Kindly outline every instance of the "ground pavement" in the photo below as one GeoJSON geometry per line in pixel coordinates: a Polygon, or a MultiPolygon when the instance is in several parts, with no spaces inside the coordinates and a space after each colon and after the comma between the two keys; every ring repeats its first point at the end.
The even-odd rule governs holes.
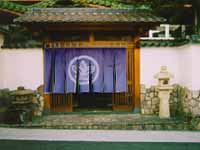
{"type": "Polygon", "coordinates": [[[145,131],[123,130],[81,130],[45,129],[30,129],[0,128],[0,150],[39,150],[87,150],[134,150],[172,150],[200,150],[200,132],[178,131],[145,131]]]}
{"type": "Polygon", "coordinates": [[[29,140],[60,141],[88,141],[121,142],[185,142],[200,143],[200,132],[178,131],[141,131],[119,130],[62,130],[56,129],[58,130],[52,129],[18,129],[4,128],[0,128],[0,139],[17,140],[29,140]]]}

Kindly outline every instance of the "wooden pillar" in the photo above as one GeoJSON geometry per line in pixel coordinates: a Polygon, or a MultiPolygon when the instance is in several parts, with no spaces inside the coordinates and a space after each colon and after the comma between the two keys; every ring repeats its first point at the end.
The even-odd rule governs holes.
{"type": "Polygon", "coordinates": [[[49,110],[51,109],[50,102],[51,98],[50,94],[44,94],[44,109],[49,110]]]}
{"type": "MultiPolygon", "coordinates": [[[[45,59],[44,61],[45,55],[45,46],[46,48],[48,41],[49,43],[49,37],[45,37],[43,41],[43,59],[42,57],[43,61],[43,81],[45,81],[45,59]]],[[[51,109],[50,102],[51,98],[50,94],[44,94],[44,109],[50,110],[51,109]]],[[[44,86],[44,83],[43,84],[44,86]]]]}
{"type": "Polygon", "coordinates": [[[140,106],[141,108],[140,103],[140,38],[139,36],[135,38],[134,41],[134,46],[135,44],[134,49],[134,100],[135,98],[134,103],[135,101],[134,106],[134,112],[139,113],[140,111],[140,106]]]}
{"type": "Polygon", "coordinates": [[[95,40],[93,32],[91,32],[89,36],[89,43],[92,44],[93,44],[95,40]]]}

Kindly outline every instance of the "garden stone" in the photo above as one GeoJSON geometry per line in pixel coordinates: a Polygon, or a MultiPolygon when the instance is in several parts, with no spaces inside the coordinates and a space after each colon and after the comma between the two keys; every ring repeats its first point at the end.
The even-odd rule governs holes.
{"type": "Polygon", "coordinates": [[[199,91],[192,91],[192,96],[195,100],[196,99],[199,97],[199,91]]]}
{"type": "Polygon", "coordinates": [[[155,92],[155,86],[151,86],[150,88],[150,92],[155,92]]]}
{"type": "Polygon", "coordinates": [[[144,101],[145,99],[145,94],[141,94],[141,101],[144,101]]]}
{"type": "Polygon", "coordinates": [[[141,93],[144,94],[146,93],[146,90],[145,85],[142,84],[140,88],[141,89],[141,93]]]}
{"type": "Polygon", "coordinates": [[[37,89],[37,92],[41,95],[45,94],[44,93],[44,85],[40,85],[37,89]]]}
{"type": "Polygon", "coordinates": [[[193,109],[192,107],[192,113],[195,115],[200,115],[200,109],[198,107],[194,107],[193,109]]]}
{"type": "Polygon", "coordinates": [[[154,97],[154,93],[152,91],[150,94],[150,98],[153,98],[154,97]]]}
{"type": "Polygon", "coordinates": [[[192,92],[190,90],[186,89],[186,93],[187,97],[186,99],[192,99],[192,92]]]}
{"type": "Polygon", "coordinates": [[[189,103],[191,107],[195,107],[197,103],[196,102],[193,98],[189,103]]]}
{"type": "Polygon", "coordinates": [[[151,99],[148,95],[146,98],[146,101],[150,101],[151,99]]]}

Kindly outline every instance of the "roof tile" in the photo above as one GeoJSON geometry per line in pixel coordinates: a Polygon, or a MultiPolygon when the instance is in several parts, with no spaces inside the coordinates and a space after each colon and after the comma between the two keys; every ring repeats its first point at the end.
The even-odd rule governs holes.
{"type": "Polygon", "coordinates": [[[30,22],[35,23],[33,22],[38,22],[43,23],[41,22],[57,23],[55,22],[72,23],[76,22],[85,23],[101,23],[105,22],[122,23],[122,22],[131,23],[141,22],[148,23],[165,22],[165,18],[158,17],[146,12],[137,11],[132,9],[121,9],[101,8],[36,8],[29,11],[27,12],[23,15],[16,19],[15,18],[15,22],[23,23],[30,22]]]}

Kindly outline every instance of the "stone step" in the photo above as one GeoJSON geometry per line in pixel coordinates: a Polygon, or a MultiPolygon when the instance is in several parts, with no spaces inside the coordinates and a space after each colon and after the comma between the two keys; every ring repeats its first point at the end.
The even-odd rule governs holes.
{"type": "Polygon", "coordinates": [[[37,128],[58,129],[88,129],[119,130],[188,130],[189,128],[188,124],[182,120],[173,118],[171,119],[161,119],[157,116],[145,116],[137,114],[118,114],[96,115],[83,115],[79,114],[79,115],[75,114],[77,115],[47,115],[40,118],[38,118],[26,124],[17,125],[13,125],[13,127],[30,128],[37,128]]]}

